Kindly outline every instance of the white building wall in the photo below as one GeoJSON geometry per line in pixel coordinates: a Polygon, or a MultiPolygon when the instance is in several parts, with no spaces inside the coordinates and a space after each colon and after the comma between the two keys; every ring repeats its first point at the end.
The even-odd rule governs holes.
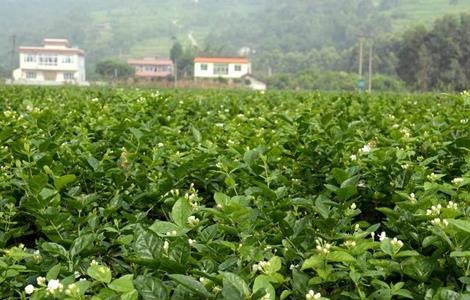
{"type": "Polygon", "coordinates": [[[21,52],[19,56],[20,62],[20,68],[13,72],[13,76],[15,80],[21,83],[45,83],[49,82],[52,84],[56,83],[57,84],[68,82],[74,82],[80,84],[86,84],[85,58],[81,55],[74,53],[71,54],[60,52],[55,53],[51,51],[46,53],[26,52],[21,52]],[[39,63],[39,57],[40,55],[57,56],[57,65],[45,65],[39,63]],[[43,73],[48,71],[56,73],[55,81],[46,81],[43,73]],[[72,73],[74,79],[65,79],[64,73],[72,73]],[[36,72],[36,78],[28,78],[27,73],[30,72],[36,72]],[[34,61],[27,61],[26,57],[31,56],[34,61]]]}
{"type": "Polygon", "coordinates": [[[194,77],[199,78],[224,78],[235,79],[243,77],[244,75],[251,74],[251,64],[244,64],[228,63],[228,74],[222,75],[224,74],[214,74],[214,69],[215,63],[204,63],[196,62],[194,65],[194,77]],[[239,65],[241,68],[240,72],[235,70],[236,65],[239,65]],[[201,65],[207,65],[207,70],[203,70],[201,65]]]}

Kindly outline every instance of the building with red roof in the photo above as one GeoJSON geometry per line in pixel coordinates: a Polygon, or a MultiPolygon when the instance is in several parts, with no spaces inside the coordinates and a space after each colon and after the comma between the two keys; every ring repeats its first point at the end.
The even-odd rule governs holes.
{"type": "Polygon", "coordinates": [[[143,59],[134,59],[128,60],[128,64],[135,69],[135,75],[137,78],[152,79],[159,78],[163,78],[174,75],[174,64],[170,59],[162,58],[151,57],[147,57],[143,59]]]}
{"type": "Polygon", "coordinates": [[[218,78],[237,79],[241,78],[246,75],[251,74],[251,63],[249,59],[245,57],[196,57],[194,60],[194,78],[218,78]]]}

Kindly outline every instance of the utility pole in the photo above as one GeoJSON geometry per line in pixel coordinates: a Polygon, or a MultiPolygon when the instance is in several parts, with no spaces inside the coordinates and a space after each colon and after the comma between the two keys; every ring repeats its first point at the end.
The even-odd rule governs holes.
{"type": "Polygon", "coordinates": [[[360,41],[359,58],[359,69],[358,71],[360,79],[362,79],[363,71],[363,40],[361,36],[360,41]]]}
{"type": "Polygon", "coordinates": [[[369,77],[368,88],[369,94],[372,90],[372,69],[373,51],[373,41],[370,42],[369,55],[369,77]]]}
{"type": "Polygon", "coordinates": [[[11,37],[12,49],[11,47],[10,58],[10,69],[12,78],[13,80],[13,71],[15,66],[16,42],[16,36],[14,33],[11,37]]]}
{"type": "Polygon", "coordinates": [[[360,36],[359,42],[360,40],[359,51],[359,64],[358,68],[359,78],[357,82],[357,88],[360,92],[364,91],[365,85],[365,83],[363,77],[363,54],[364,40],[362,36],[360,36]]]}
{"type": "Polygon", "coordinates": [[[174,73],[175,71],[174,82],[174,86],[175,90],[177,88],[178,74],[177,60],[175,58],[175,69],[174,73]]]}

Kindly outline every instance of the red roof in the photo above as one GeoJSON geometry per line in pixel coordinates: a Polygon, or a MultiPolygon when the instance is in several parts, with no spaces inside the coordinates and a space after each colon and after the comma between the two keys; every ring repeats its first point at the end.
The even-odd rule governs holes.
{"type": "Polygon", "coordinates": [[[249,64],[250,62],[248,58],[242,57],[198,57],[194,58],[194,63],[228,63],[245,64],[249,64]]]}
{"type": "Polygon", "coordinates": [[[145,58],[147,59],[140,59],[132,60],[128,60],[128,64],[131,65],[173,65],[173,62],[169,59],[151,59],[145,58]]]}
{"type": "Polygon", "coordinates": [[[85,53],[83,50],[74,48],[53,48],[33,47],[20,47],[19,50],[21,52],[34,52],[61,53],[66,53],[84,55],[85,53]]]}

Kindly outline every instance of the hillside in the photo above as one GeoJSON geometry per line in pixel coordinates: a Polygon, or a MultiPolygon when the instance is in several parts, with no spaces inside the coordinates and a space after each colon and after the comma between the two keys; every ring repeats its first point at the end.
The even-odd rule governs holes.
{"type": "Polygon", "coordinates": [[[418,23],[426,24],[443,14],[470,11],[470,0],[461,0],[452,5],[446,0],[330,0],[300,1],[260,0],[256,1],[246,0],[237,1],[235,6],[230,0],[135,0],[131,2],[120,0],[94,1],[90,0],[5,0],[0,3],[0,53],[0,71],[11,69],[13,62],[11,58],[12,36],[16,37],[16,45],[39,43],[44,36],[66,37],[76,44],[87,50],[89,65],[106,57],[119,57],[123,59],[128,57],[153,55],[166,56],[175,37],[185,44],[197,44],[200,49],[231,53],[244,46],[258,50],[258,54],[264,51],[284,53],[295,51],[307,51],[313,48],[333,47],[337,49],[346,49],[355,43],[359,34],[368,34],[372,27],[376,34],[399,32],[418,23]]]}

